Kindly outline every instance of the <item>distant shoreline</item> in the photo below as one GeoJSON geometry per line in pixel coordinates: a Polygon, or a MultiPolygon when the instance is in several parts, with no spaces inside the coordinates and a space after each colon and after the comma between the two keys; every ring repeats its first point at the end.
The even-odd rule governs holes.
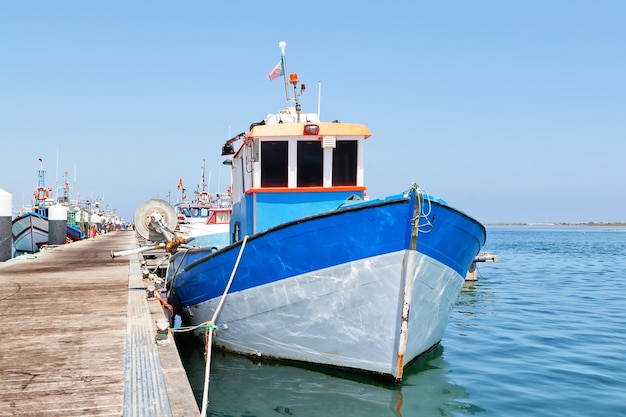
{"type": "Polygon", "coordinates": [[[487,226],[599,226],[622,227],[626,227],[626,222],[492,222],[490,223],[483,223],[487,226]]]}

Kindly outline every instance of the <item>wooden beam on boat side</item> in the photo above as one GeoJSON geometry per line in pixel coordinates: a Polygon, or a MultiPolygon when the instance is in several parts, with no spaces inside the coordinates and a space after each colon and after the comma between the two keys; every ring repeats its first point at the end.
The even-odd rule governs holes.
{"type": "Polygon", "coordinates": [[[165,316],[158,300],[147,301],[146,286],[142,280],[139,257],[111,259],[111,250],[122,250],[136,245],[135,231],[116,231],[93,238],[51,248],[38,253],[0,263],[0,311],[3,317],[2,339],[0,343],[0,415],[91,416],[200,416],[199,410],[171,334],[169,343],[157,344],[155,321],[165,316]]]}

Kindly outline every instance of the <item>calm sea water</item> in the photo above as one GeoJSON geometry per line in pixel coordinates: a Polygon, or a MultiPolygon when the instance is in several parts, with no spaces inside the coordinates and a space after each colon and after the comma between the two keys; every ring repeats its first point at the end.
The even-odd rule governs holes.
{"type": "MultiPolygon", "coordinates": [[[[626,416],[626,228],[592,227],[525,227],[489,227],[486,250],[498,256],[498,262],[479,264],[478,281],[465,285],[456,305],[439,349],[410,368],[401,387],[388,387],[353,378],[292,367],[253,363],[247,359],[213,352],[211,367],[208,415],[226,417],[279,416],[467,416],[626,416]]],[[[189,342],[180,344],[180,351],[200,405],[204,375],[203,348],[189,342]]]]}

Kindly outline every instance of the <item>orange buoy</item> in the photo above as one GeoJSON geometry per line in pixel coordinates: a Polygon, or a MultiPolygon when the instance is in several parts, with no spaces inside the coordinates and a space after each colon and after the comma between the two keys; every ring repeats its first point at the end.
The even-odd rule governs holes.
{"type": "Polygon", "coordinates": [[[45,201],[49,196],[50,189],[46,188],[42,186],[39,186],[35,188],[34,192],[34,196],[36,200],[41,201],[45,201]]]}

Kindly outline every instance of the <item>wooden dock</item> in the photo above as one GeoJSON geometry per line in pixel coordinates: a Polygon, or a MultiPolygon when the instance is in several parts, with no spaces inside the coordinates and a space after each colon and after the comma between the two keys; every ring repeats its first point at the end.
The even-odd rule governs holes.
{"type": "Polygon", "coordinates": [[[152,416],[197,417],[200,413],[172,337],[163,344],[155,342],[156,320],[165,318],[159,300],[149,301],[146,296],[146,285],[140,272],[140,257],[136,255],[112,260],[110,252],[133,248],[136,244],[135,231],[116,231],[98,237],[47,249],[39,253],[0,263],[0,310],[3,319],[2,338],[0,342],[0,416],[152,416]]]}
{"type": "Polygon", "coordinates": [[[498,262],[498,256],[487,252],[480,252],[474,259],[465,277],[465,281],[477,281],[477,263],[488,262],[498,262]]]}

